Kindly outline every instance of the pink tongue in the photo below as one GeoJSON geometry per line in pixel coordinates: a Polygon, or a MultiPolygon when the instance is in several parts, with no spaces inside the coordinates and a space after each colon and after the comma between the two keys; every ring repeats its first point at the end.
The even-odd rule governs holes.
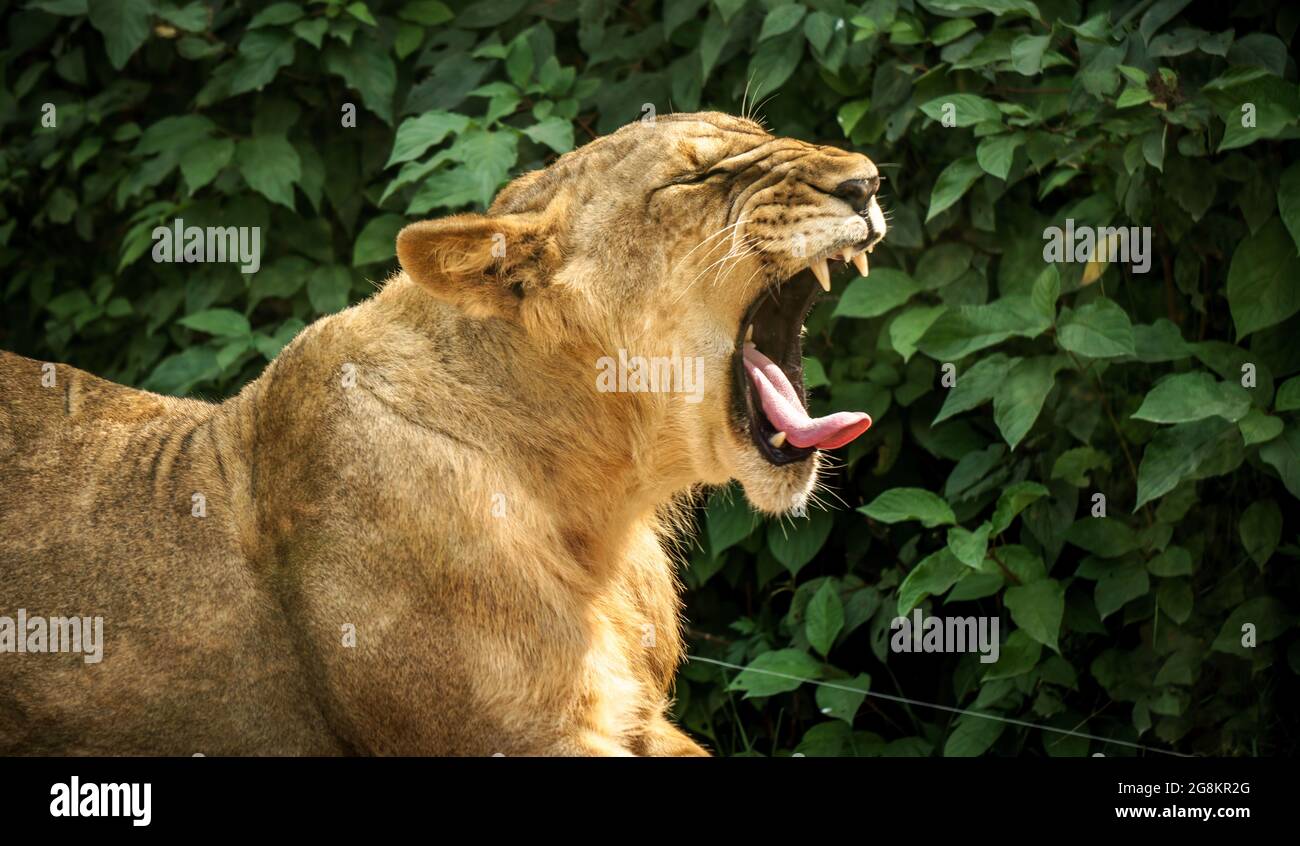
{"type": "Polygon", "coordinates": [[[757,391],[764,411],[770,423],[779,431],[784,431],[789,442],[799,448],[815,447],[821,449],[833,449],[849,443],[868,429],[872,423],[870,416],[862,412],[839,412],[816,419],[809,417],[793,387],[780,368],[751,344],[746,344],[743,354],[744,366],[757,391]]]}

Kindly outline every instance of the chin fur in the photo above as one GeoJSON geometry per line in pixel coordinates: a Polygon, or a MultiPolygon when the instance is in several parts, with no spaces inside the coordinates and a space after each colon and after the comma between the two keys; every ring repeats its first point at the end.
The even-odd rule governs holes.
{"type": "Polygon", "coordinates": [[[734,475],[743,487],[746,498],[756,510],[772,516],[779,516],[805,506],[815,486],[822,459],[821,452],[814,453],[803,461],[782,466],[775,466],[762,457],[751,445],[746,444],[739,452],[734,475]]]}

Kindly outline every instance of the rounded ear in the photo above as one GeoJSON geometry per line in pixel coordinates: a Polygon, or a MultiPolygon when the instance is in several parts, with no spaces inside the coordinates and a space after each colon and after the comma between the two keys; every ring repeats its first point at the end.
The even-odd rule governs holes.
{"type": "Polygon", "coordinates": [[[464,214],[441,219],[417,222],[402,229],[397,236],[397,255],[403,270],[416,282],[432,294],[477,314],[515,315],[525,295],[545,286],[560,265],[560,249],[553,233],[538,214],[493,215],[464,214]]]}

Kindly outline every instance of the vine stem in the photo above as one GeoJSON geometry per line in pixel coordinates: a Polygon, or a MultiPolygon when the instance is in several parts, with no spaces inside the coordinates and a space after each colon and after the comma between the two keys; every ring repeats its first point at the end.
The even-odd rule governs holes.
{"type": "Polygon", "coordinates": [[[995,562],[1001,570],[1005,577],[1014,584],[1018,586],[1022,584],[1019,578],[1007,568],[998,555],[995,547],[988,548],[988,554],[995,562]]]}

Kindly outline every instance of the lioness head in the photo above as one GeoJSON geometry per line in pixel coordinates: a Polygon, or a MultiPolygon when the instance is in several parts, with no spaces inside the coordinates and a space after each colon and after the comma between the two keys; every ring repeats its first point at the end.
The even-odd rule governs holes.
{"type": "Polygon", "coordinates": [[[755,507],[775,514],[803,504],[815,483],[820,451],[844,445],[866,430],[872,420],[862,411],[809,418],[803,386],[801,326],[816,297],[830,289],[830,263],[854,264],[863,276],[868,270],[866,253],[885,235],[886,224],[876,197],[880,179],[874,163],[862,155],[772,135],[755,122],[718,113],[673,114],[630,125],[563,156],[548,168],[523,175],[502,190],[486,215],[463,215],[412,224],[398,236],[398,257],[408,275],[432,293],[474,314],[516,321],[542,345],[581,348],[594,388],[633,393],[608,400],[635,403],[661,437],[684,443],[682,465],[691,482],[720,483],[736,478],[755,507]],[[602,364],[622,369],[615,387],[598,386],[602,364]]]}

